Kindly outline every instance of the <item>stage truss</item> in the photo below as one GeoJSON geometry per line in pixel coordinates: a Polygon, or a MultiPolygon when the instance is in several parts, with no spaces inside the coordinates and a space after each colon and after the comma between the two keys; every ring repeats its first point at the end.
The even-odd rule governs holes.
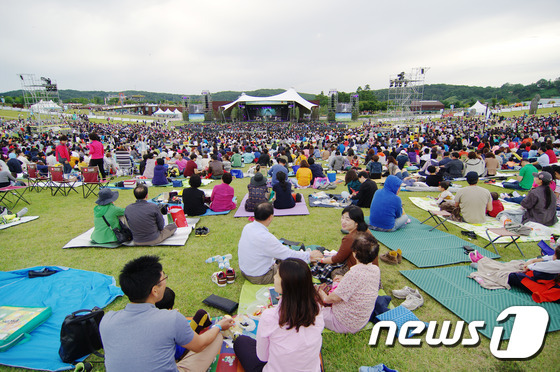
{"type": "Polygon", "coordinates": [[[418,68],[413,68],[410,73],[406,73],[402,72],[396,75],[390,77],[390,83],[388,93],[388,102],[387,111],[392,117],[394,121],[399,122],[407,121],[412,119],[413,112],[411,109],[412,102],[420,102],[423,98],[425,76],[429,67],[420,67],[418,68]]]}

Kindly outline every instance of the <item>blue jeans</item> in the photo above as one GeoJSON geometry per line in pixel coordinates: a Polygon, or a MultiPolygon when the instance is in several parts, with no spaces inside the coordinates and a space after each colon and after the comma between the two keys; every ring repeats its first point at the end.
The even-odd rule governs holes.
{"type": "Polygon", "coordinates": [[[387,229],[381,228],[371,225],[367,226],[371,229],[375,231],[389,232],[393,232],[399,229],[400,229],[406,225],[409,218],[404,212],[401,216],[395,219],[394,227],[390,229],[387,229]]]}
{"type": "Polygon", "coordinates": [[[521,202],[525,197],[526,196],[518,196],[520,197],[516,197],[504,198],[505,201],[520,204],[521,202]]]}
{"type": "Polygon", "coordinates": [[[512,182],[503,182],[503,187],[509,189],[522,190],[526,190],[519,186],[519,181],[516,181],[512,182]]]}

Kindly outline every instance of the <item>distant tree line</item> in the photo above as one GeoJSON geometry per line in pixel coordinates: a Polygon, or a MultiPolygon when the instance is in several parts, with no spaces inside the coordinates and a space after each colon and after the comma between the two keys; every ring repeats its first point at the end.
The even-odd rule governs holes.
{"type": "MultiPolygon", "coordinates": [[[[530,101],[537,93],[543,98],[560,97],[560,77],[553,80],[541,79],[529,85],[505,83],[500,87],[484,87],[442,84],[431,84],[424,87],[424,100],[439,100],[447,107],[469,107],[478,100],[484,103],[488,103],[492,106],[502,105],[504,106],[523,101],[530,101]]],[[[356,90],[359,96],[359,110],[372,112],[383,111],[387,110],[387,103],[388,89],[371,90],[369,83],[363,87],[359,86],[356,90]]],[[[115,95],[121,92],[58,90],[62,103],[103,104],[107,95],[115,95]]],[[[122,92],[128,97],[135,95],[144,96],[142,102],[158,104],[183,104],[183,94],[160,93],[128,90],[122,92]]],[[[238,98],[242,92],[236,91],[223,91],[211,93],[213,101],[232,101],[238,98]]],[[[0,93],[6,104],[23,104],[23,98],[20,90],[0,93]]],[[[322,108],[321,113],[326,112],[328,97],[322,92],[318,94],[300,93],[302,97],[308,100],[318,100],[322,108]]],[[[282,93],[285,89],[261,89],[244,92],[248,95],[260,97],[264,97],[282,93]]],[[[355,92],[338,92],[338,101],[342,103],[350,102],[350,96],[355,92]]],[[[189,95],[194,102],[201,100],[201,95],[189,95]]],[[[107,102],[114,105],[119,101],[118,98],[112,98],[107,102]]],[[[124,103],[134,103],[139,102],[127,99],[124,103]]]]}

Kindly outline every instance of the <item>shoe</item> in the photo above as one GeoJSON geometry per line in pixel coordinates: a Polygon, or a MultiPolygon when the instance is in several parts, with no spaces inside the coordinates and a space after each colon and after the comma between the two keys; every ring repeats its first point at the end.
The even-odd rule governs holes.
{"type": "Polygon", "coordinates": [[[205,310],[201,309],[199,309],[193,317],[192,322],[191,320],[190,325],[194,332],[198,334],[204,329],[212,325],[212,322],[210,316],[205,310]]]}
{"type": "Polygon", "coordinates": [[[469,256],[470,260],[474,263],[476,263],[481,259],[484,257],[476,250],[475,251],[470,253],[469,256]]]}
{"type": "Polygon", "coordinates": [[[229,268],[226,270],[226,274],[227,284],[233,284],[236,278],[235,270],[233,268],[229,268]]]}
{"type": "Polygon", "coordinates": [[[477,239],[477,236],[475,232],[473,231],[469,231],[463,230],[461,231],[462,235],[463,235],[467,236],[472,239],[477,239]]]}
{"type": "Polygon", "coordinates": [[[501,199],[504,199],[509,197],[510,196],[506,193],[501,193],[500,196],[501,199]]]}
{"type": "Polygon", "coordinates": [[[515,191],[512,193],[513,197],[517,197],[522,196],[516,191],[515,191]]]}
{"type": "Polygon", "coordinates": [[[389,264],[394,265],[398,263],[397,252],[395,251],[390,251],[380,256],[379,257],[382,261],[389,264]]]}
{"type": "Polygon", "coordinates": [[[397,249],[396,254],[397,252],[397,264],[401,264],[402,262],[402,253],[401,249],[397,249]]]}
{"type": "Polygon", "coordinates": [[[424,302],[423,296],[416,290],[415,292],[408,295],[407,294],[406,300],[400,305],[411,311],[415,310],[420,307],[423,306],[424,302]]]}
{"type": "Polygon", "coordinates": [[[203,236],[207,236],[209,233],[209,228],[205,227],[200,227],[202,228],[197,228],[195,231],[195,236],[199,236],[199,237],[203,236]]]}
{"type": "Polygon", "coordinates": [[[227,280],[226,276],[223,271],[219,271],[212,274],[211,280],[220,287],[225,287],[227,284],[227,280]]]}
{"type": "Polygon", "coordinates": [[[393,290],[392,293],[394,297],[400,299],[404,299],[410,294],[417,292],[418,291],[414,289],[407,286],[400,290],[393,290]]]}
{"type": "Polygon", "coordinates": [[[337,185],[333,183],[330,183],[327,187],[326,185],[326,189],[336,189],[337,187],[337,185]]]}

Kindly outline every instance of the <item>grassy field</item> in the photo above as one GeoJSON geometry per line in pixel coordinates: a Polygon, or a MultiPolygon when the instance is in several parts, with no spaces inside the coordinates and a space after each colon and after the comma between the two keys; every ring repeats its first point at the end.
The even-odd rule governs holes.
{"type": "MultiPolygon", "coordinates": [[[[113,249],[85,248],[62,250],[62,246],[74,237],[93,226],[93,214],[94,198],[83,199],[81,193],[64,197],[59,195],[52,197],[48,191],[27,193],[26,197],[31,203],[28,214],[41,216],[38,220],[0,231],[0,270],[7,271],[39,265],[59,265],[104,273],[118,278],[119,271],[128,260],[147,254],[155,254],[161,256],[165,272],[169,275],[168,284],[177,293],[176,308],[186,315],[191,315],[199,308],[204,307],[202,300],[211,294],[238,300],[244,278],[238,278],[234,284],[221,288],[211,282],[210,275],[217,270],[217,265],[204,263],[205,258],[218,254],[233,253],[232,266],[237,269],[237,245],[243,226],[248,222],[246,218],[233,218],[233,212],[223,216],[202,217],[198,226],[209,226],[210,234],[206,237],[195,237],[193,233],[184,247],[137,247],[113,249]]],[[[356,371],[361,366],[383,363],[400,371],[473,371],[528,371],[532,370],[549,371],[558,370],[560,339],[560,332],[548,334],[543,350],[537,357],[526,361],[501,361],[490,355],[489,340],[482,336],[480,344],[475,347],[432,347],[423,343],[422,347],[385,346],[385,331],[376,347],[368,346],[370,331],[363,331],[355,335],[323,334],[323,355],[327,371],[356,371]]],[[[307,244],[318,244],[330,249],[338,249],[342,236],[340,229],[340,209],[322,208],[310,208],[310,216],[276,217],[269,230],[277,237],[303,241],[307,244]]],[[[381,263],[382,284],[389,295],[391,290],[413,285],[398,272],[417,268],[404,259],[402,265],[392,266],[381,263]]],[[[423,321],[458,321],[457,317],[429,296],[424,293],[425,305],[414,312],[423,321]]],[[[421,220],[428,214],[411,204],[408,197],[427,195],[424,193],[401,193],[407,213],[421,220]]],[[[246,192],[249,178],[233,180],[237,198],[241,200],[246,192]]],[[[134,201],[131,190],[121,190],[116,205],[123,207],[134,201]]],[[[499,250],[504,260],[519,259],[520,255],[514,247],[499,250]]],[[[535,257],[540,252],[535,243],[526,243],[521,245],[527,257],[535,257]]],[[[126,298],[120,298],[108,306],[108,310],[122,309],[128,302],[126,298]]],[[[460,228],[450,225],[450,232],[460,237],[460,228]]],[[[150,188],[151,197],[165,190],[160,188],[150,188]]],[[[0,367],[0,371],[21,371],[14,368],[0,367]]],[[[222,315],[218,310],[206,308],[213,315],[222,315]]],[[[301,192],[306,196],[315,190],[306,189],[301,192]]],[[[501,191],[496,187],[482,184],[493,191],[501,191]]],[[[479,239],[473,243],[485,245],[487,241],[479,239]]],[[[104,370],[101,364],[96,364],[95,371],[104,370]]],[[[339,193],[346,188],[341,185],[334,192],[339,193]]],[[[388,250],[383,246],[380,253],[384,253],[388,250]]],[[[206,188],[216,185],[217,181],[206,188]]]]}

